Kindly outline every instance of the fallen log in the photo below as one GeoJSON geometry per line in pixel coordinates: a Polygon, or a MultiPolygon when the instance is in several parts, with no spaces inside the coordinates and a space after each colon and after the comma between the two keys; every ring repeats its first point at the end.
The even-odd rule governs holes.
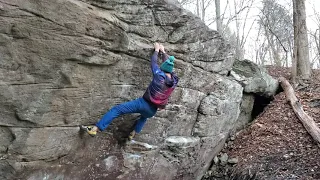
{"type": "Polygon", "coordinates": [[[306,113],[304,111],[302,106],[300,102],[296,96],[294,90],[290,84],[284,77],[280,77],[279,80],[281,85],[284,90],[286,97],[293,109],[295,113],[299,120],[300,120],[307,131],[312,137],[316,142],[320,144],[320,130],[319,128],[315,122],[312,117],[311,117],[306,113]]]}

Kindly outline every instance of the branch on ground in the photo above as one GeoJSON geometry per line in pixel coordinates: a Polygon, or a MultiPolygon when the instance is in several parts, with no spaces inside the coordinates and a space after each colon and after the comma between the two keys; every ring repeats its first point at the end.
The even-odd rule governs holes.
{"type": "Polygon", "coordinates": [[[318,144],[319,146],[320,142],[320,130],[316,123],[315,122],[312,117],[311,117],[306,113],[304,111],[300,102],[296,96],[294,90],[290,84],[284,77],[280,77],[279,80],[281,85],[284,90],[286,97],[293,109],[295,113],[299,120],[300,120],[307,131],[318,144]]]}

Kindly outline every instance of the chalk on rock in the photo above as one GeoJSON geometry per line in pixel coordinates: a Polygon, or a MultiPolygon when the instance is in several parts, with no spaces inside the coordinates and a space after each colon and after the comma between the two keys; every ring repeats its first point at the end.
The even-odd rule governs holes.
{"type": "Polygon", "coordinates": [[[167,146],[184,147],[193,147],[200,143],[200,138],[198,137],[179,136],[172,136],[168,137],[165,141],[165,142],[167,146]]]}

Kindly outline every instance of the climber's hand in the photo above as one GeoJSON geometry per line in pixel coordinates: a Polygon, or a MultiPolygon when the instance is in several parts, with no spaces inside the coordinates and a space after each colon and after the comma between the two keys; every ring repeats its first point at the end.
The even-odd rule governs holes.
{"type": "Polygon", "coordinates": [[[160,44],[156,42],[155,44],[154,42],[154,47],[155,51],[159,52],[160,48],[160,44]]]}
{"type": "Polygon", "coordinates": [[[165,53],[165,50],[163,45],[161,43],[160,46],[160,51],[163,53],[165,53]]]}

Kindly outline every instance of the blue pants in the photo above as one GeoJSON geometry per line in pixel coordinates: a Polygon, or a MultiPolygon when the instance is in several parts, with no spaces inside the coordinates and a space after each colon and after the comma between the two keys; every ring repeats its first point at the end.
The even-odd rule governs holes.
{"type": "Polygon", "coordinates": [[[148,118],[152,117],[156,114],[157,110],[158,109],[147,102],[147,101],[142,98],[139,98],[134,100],[115,106],[109,110],[96,125],[99,129],[101,131],[102,131],[108,127],[108,126],[112,121],[114,119],[121,115],[125,114],[134,113],[139,113],[142,115],[141,116],[137,123],[135,127],[135,130],[138,134],[142,129],[147,119],[148,118]]]}

